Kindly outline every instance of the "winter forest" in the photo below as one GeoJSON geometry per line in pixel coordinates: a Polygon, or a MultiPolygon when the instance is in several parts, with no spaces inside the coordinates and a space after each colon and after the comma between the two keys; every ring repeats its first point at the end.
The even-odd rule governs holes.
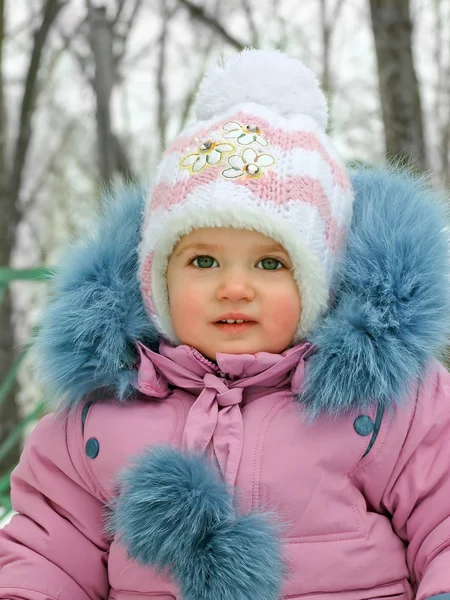
{"type": "Polygon", "coordinates": [[[281,49],[303,60],[320,78],[330,106],[329,130],[335,144],[349,164],[377,165],[396,161],[429,175],[434,185],[445,190],[450,184],[450,2],[444,0],[177,0],[0,0],[0,517],[9,510],[9,476],[17,461],[28,430],[45,411],[41,388],[34,378],[27,345],[39,323],[39,312],[47,299],[47,280],[65,244],[78,238],[100,207],[103,189],[127,180],[147,186],[162,150],[190,120],[194,95],[204,68],[228,53],[248,47],[281,49]]]}

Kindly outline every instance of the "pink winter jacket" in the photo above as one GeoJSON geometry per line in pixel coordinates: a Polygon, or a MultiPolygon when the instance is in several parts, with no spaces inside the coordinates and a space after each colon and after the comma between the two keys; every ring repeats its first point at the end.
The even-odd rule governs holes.
{"type": "Polygon", "coordinates": [[[104,508],[115,495],[118,472],[147,447],[169,443],[177,448],[213,448],[222,476],[239,491],[239,509],[243,514],[262,507],[275,511],[283,523],[282,548],[288,571],[283,586],[283,598],[313,598],[317,600],[424,599],[450,591],[450,376],[437,362],[430,365],[426,380],[411,391],[409,401],[378,422],[376,410],[363,414],[350,414],[337,423],[323,417],[308,427],[292,394],[301,387],[310,346],[304,343],[279,355],[218,355],[217,366],[186,345],[175,348],[162,343],[159,354],[142,347],[138,384],[141,394],[134,402],[123,405],[113,401],[83,403],[68,420],[46,416],[31,434],[20,462],[12,477],[12,502],[17,513],[0,534],[0,598],[37,600],[138,599],[167,600],[181,597],[172,577],[128,559],[123,546],[104,532],[104,508]]]}

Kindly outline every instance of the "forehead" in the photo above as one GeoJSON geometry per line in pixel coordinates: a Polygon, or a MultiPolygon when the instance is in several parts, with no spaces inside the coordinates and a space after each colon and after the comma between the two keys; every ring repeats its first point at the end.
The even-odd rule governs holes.
{"type": "Polygon", "coordinates": [[[217,247],[238,244],[252,246],[270,247],[272,251],[276,249],[285,251],[281,244],[259,232],[253,230],[230,228],[218,228],[202,228],[196,229],[182,237],[177,244],[175,249],[180,250],[188,246],[195,244],[201,245],[206,244],[217,247]]]}

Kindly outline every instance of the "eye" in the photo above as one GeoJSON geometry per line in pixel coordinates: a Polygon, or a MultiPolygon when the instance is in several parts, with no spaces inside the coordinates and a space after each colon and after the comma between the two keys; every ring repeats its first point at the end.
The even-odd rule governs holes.
{"type": "Polygon", "coordinates": [[[285,265],[279,260],[274,258],[267,257],[262,259],[257,263],[257,268],[261,263],[262,267],[261,268],[265,270],[279,270],[280,268],[284,268],[285,265]]]}
{"type": "Polygon", "coordinates": [[[197,267],[203,269],[208,269],[214,266],[218,266],[217,262],[213,257],[205,255],[201,255],[203,256],[198,256],[194,258],[190,263],[197,267]],[[215,265],[213,264],[216,263],[215,265]]]}

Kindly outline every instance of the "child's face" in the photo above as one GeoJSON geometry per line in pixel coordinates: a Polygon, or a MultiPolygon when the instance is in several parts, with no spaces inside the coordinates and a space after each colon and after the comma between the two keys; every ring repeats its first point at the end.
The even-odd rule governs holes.
{"type": "Polygon", "coordinates": [[[195,230],[181,239],[174,249],[169,261],[167,276],[171,318],[175,332],[182,343],[194,347],[211,360],[215,360],[217,352],[236,354],[265,352],[280,353],[289,346],[295,334],[300,317],[301,305],[298,288],[291,271],[292,264],[286,251],[272,239],[254,231],[225,228],[205,228],[195,230]],[[252,322],[247,324],[221,324],[217,322],[225,318],[245,319],[252,322]]]}

